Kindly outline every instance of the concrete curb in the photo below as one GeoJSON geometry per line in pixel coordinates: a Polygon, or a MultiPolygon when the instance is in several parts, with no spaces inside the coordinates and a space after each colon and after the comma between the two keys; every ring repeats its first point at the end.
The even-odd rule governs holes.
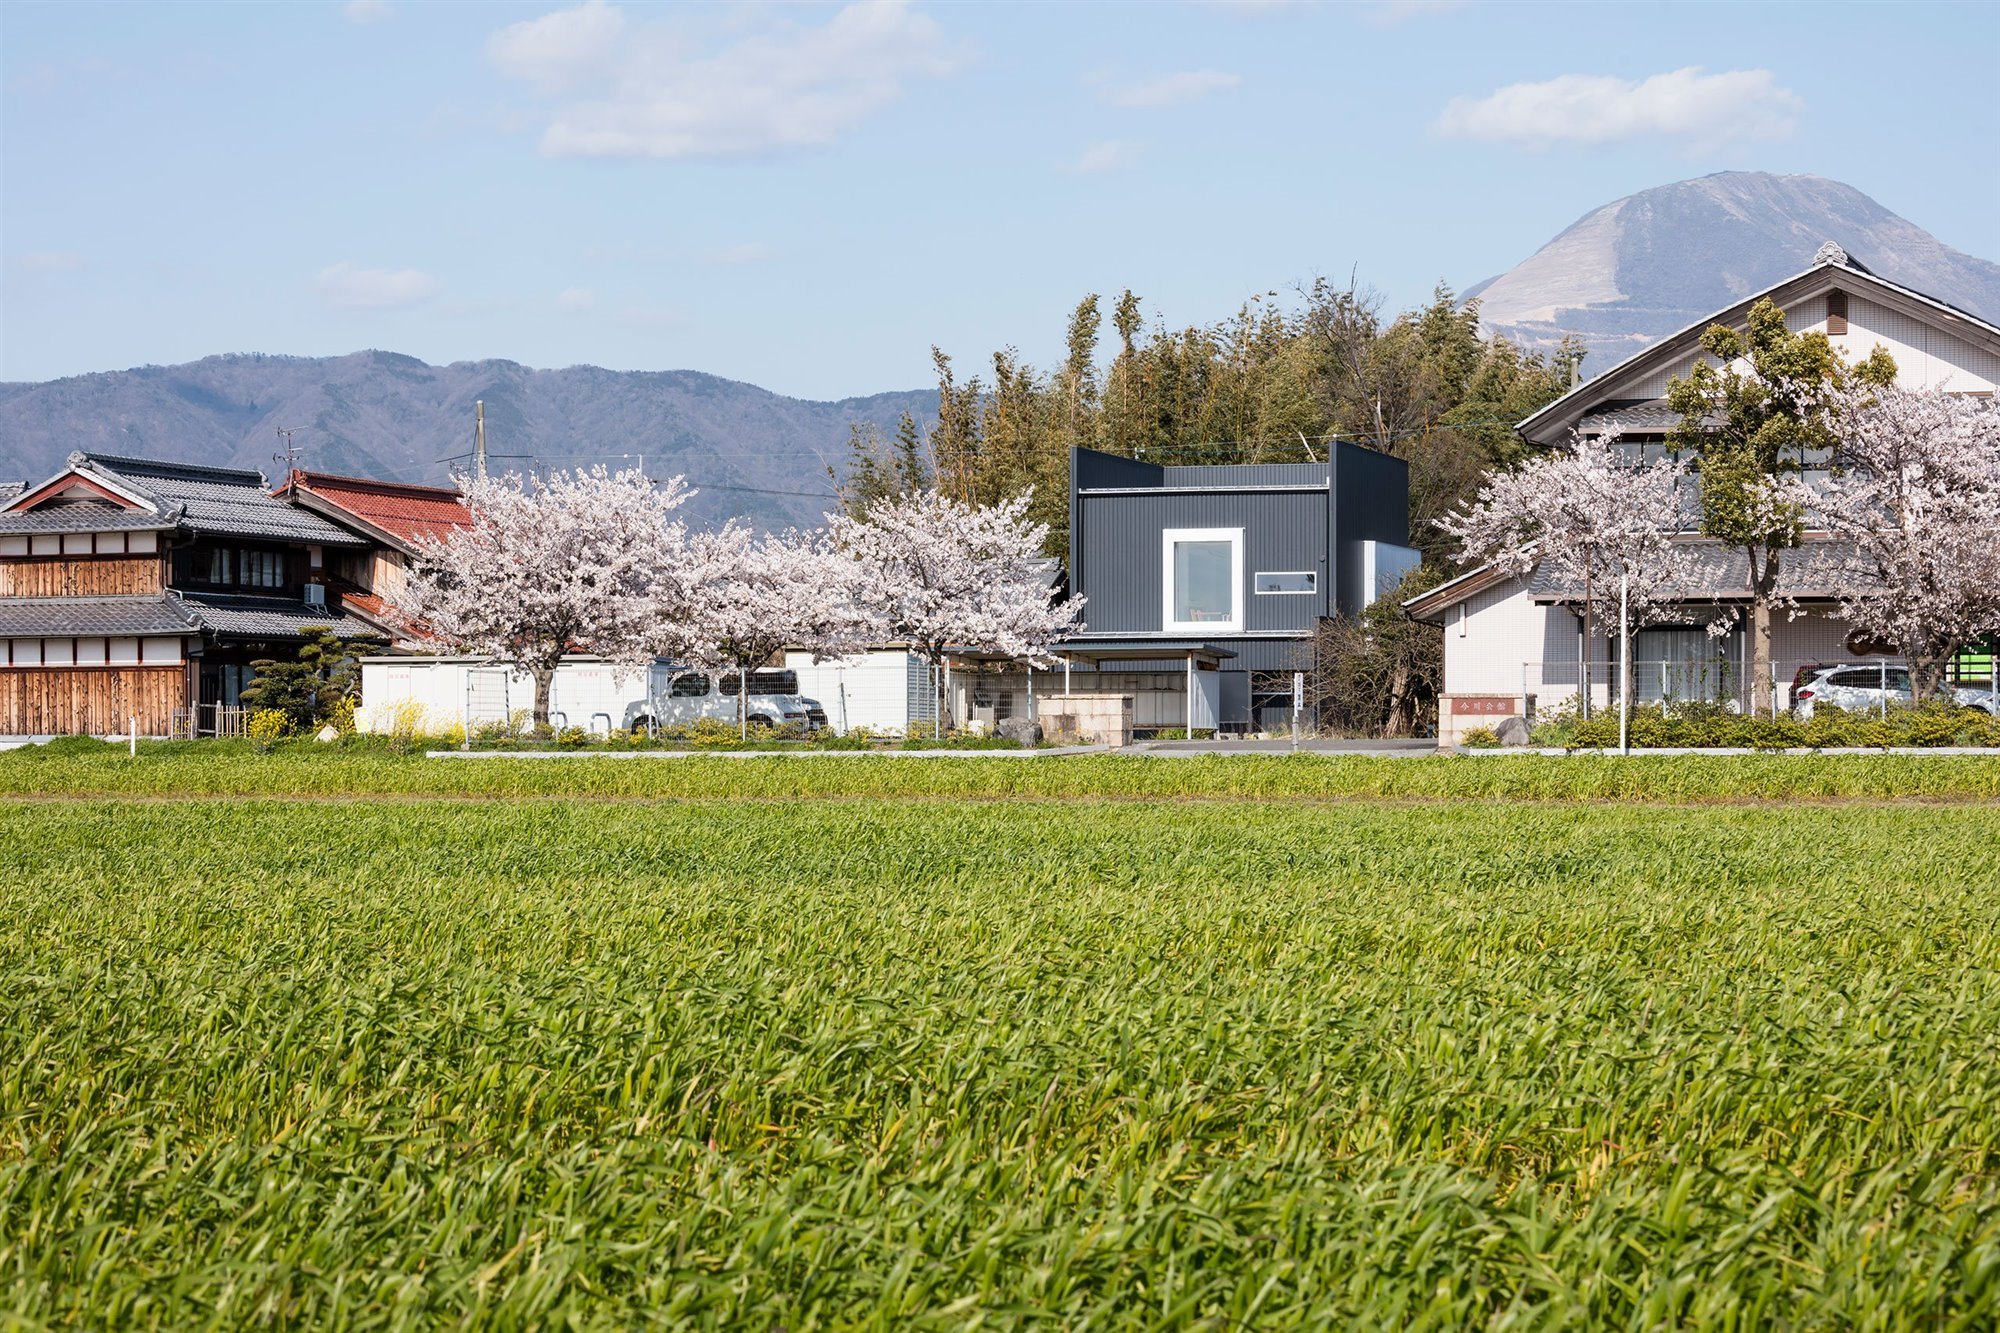
{"type": "Polygon", "coordinates": [[[990,758],[1024,759],[1110,753],[1105,747],[1056,747],[1032,750],[865,750],[843,751],[814,750],[788,751],[566,751],[426,750],[426,759],[505,759],[550,760],[607,759],[619,760],[756,759],[924,758],[990,758]]]}

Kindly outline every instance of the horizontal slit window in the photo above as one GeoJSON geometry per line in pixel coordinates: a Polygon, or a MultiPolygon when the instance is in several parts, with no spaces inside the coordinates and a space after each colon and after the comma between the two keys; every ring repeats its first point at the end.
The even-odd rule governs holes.
{"type": "Polygon", "coordinates": [[[1270,595],[1300,595],[1316,593],[1316,571],[1295,571],[1291,572],[1259,572],[1254,575],[1253,588],[1256,593],[1270,595]]]}

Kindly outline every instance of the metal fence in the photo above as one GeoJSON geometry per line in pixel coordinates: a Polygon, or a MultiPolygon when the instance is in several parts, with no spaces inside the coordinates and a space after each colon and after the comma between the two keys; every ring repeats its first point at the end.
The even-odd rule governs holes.
{"type": "MultiPolygon", "coordinates": [[[[1634,660],[1631,665],[1631,698],[1635,705],[1710,705],[1741,713],[1751,710],[1752,679],[1748,671],[1727,657],[1708,659],[1634,660]]],[[[1530,716],[1553,711],[1599,711],[1617,706],[1621,681],[1619,662],[1610,660],[1525,663],[1522,668],[1521,693],[1530,716]]],[[[1947,671],[1947,687],[1992,693],[1990,708],[2000,715],[2000,696],[1991,658],[1963,657],[1947,671]]],[[[1780,713],[1793,707],[1796,684],[1805,671],[1833,663],[1818,659],[1773,661],[1771,671],[1773,705],[1780,713]]],[[[1860,668],[1877,667],[1884,680],[1903,669],[1897,658],[1841,658],[1842,663],[1860,668]]]]}

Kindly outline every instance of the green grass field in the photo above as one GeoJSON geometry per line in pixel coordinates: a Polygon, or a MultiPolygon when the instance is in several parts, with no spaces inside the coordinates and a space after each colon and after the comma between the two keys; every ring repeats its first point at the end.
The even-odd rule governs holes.
{"type": "Polygon", "coordinates": [[[1988,760],[1464,761],[423,761],[182,751],[131,761],[34,753],[0,758],[0,1326],[193,1327],[1254,1327],[1331,1326],[1989,1328],[2000,1322],[2000,821],[1988,760]],[[1674,801],[1616,799],[1649,771],[1674,801]]]}

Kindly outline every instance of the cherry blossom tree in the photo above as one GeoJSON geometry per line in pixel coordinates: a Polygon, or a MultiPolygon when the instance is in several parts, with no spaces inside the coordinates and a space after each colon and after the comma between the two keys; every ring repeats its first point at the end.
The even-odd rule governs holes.
{"type": "Polygon", "coordinates": [[[2000,629],[2000,544],[1995,535],[1996,515],[2000,515],[2000,409],[1989,402],[1946,392],[1855,386],[1838,395],[1835,404],[1842,427],[1827,476],[1796,479],[1784,496],[1806,514],[1808,527],[1821,529],[1852,552],[1845,569],[1853,589],[1844,599],[1844,617],[1867,636],[1895,645],[1908,664],[1915,699],[1939,696],[1949,663],[1967,643],[2000,629]]]}
{"type": "Polygon", "coordinates": [[[464,491],[472,522],[442,538],[421,543],[406,587],[397,598],[399,612],[457,651],[524,668],[534,680],[534,726],[547,728],[554,673],[566,653],[588,653],[635,666],[652,658],[660,642],[662,590],[684,582],[686,531],[674,513],[692,494],[678,476],[656,485],[635,469],[612,474],[599,467],[525,479],[517,474],[469,482],[464,491]]]}
{"type": "Polygon", "coordinates": [[[904,642],[935,669],[943,666],[951,650],[985,652],[1034,664],[1051,661],[1050,645],[1076,627],[1082,599],[1056,602],[1051,584],[1052,563],[1042,554],[1047,528],[1026,518],[1033,492],[1027,491],[995,505],[974,505],[930,491],[878,499],[857,515],[830,516],[830,543],[859,564],[859,602],[873,611],[878,638],[904,642]]]}
{"type": "MultiPolygon", "coordinates": [[[[1683,548],[1673,539],[1681,526],[1681,499],[1689,469],[1675,457],[1640,464],[1610,436],[1576,436],[1567,447],[1534,457],[1514,470],[1490,472],[1477,497],[1438,521],[1438,526],[1458,540],[1463,562],[1490,562],[1509,574],[1524,575],[1543,564],[1553,567],[1574,590],[1569,599],[1582,616],[1584,649],[1579,668],[1580,705],[1587,713],[1590,699],[1589,646],[1595,643],[1595,625],[1609,620],[1624,644],[1636,628],[1655,620],[1685,582],[1683,548]]],[[[1621,655],[1627,675],[1620,693],[1630,694],[1628,650],[1621,655]]]]}
{"type": "Polygon", "coordinates": [[[736,672],[739,730],[747,736],[747,703],[743,684],[750,671],[787,646],[810,650],[817,659],[862,647],[874,636],[876,616],[862,602],[864,569],[854,557],[834,547],[823,532],[787,532],[761,536],[734,519],[719,530],[694,536],[689,545],[697,591],[685,659],[710,669],[731,668],[736,672]]]}

